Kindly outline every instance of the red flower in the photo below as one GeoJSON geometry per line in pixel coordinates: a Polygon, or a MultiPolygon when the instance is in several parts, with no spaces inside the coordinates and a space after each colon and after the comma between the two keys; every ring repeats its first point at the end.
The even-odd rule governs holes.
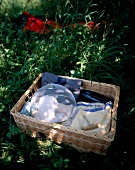
{"type": "Polygon", "coordinates": [[[27,12],[29,11],[24,11],[23,14],[27,15],[31,15],[27,12]]]}
{"type": "Polygon", "coordinates": [[[44,23],[47,24],[51,26],[51,27],[55,29],[57,28],[61,28],[63,27],[59,24],[61,23],[56,23],[55,21],[49,20],[44,23]]]}
{"type": "MultiPolygon", "coordinates": [[[[53,29],[59,28],[58,29],[62,28],[61,24],[59,23],[54,22],[56,21],[49,20],[44,22],[44,21],[38,18],[37,18],[30,14],[26,11],[24,11],[23,14],[24,15],[28,18],[27,22],[23,29],[26,30],[33,31],[39,33],[45,34],[50,32],[53,29]],[[52,29],[48,27],[49,26],[53,27],[52,28],[52,29]]],[[[92,21],[87,23],[85,22],[80,22],[77,24],[82,25],[85,25],[87,29],[87,30],[91,30],[93,31],[97,29],[98,29],[99,25],[100,24],[94,25],[96,24],[92,21]]],[[[72,26],[72,29],[76,28],[77,25],[76,23],[71,25],[69,24],[66,25],[67,27],[72,26]]]]}

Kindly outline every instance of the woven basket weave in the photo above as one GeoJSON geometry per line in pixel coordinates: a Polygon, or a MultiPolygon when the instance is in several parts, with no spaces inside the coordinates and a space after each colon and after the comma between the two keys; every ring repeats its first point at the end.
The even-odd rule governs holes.
{"type": "Polygon", "coordinates": [[[37,136],[39,132],[45,134],[45,136],[58,143],[64,143],[69,145],[73,147],[82,152],[94,152],[99,154],[106,155],[111,143],[114,139],[116,131],[117,110],[119,99],[120,92],[120,88],[117,86],[109,84],[103,83],[93,82],[91,83],[90,81],[82,79],[83,81],[82,89],[89,90],[96,92],[112,99],[114,99],[114,103],[113,107],[112,112],[111,126],[109,134],[105,135],[102,135],[91,132],[80,130],[76,130],[70,127],[66,127],[62,125],[58,124],[54,124],[46,123],[39,121],[33,118],[19,113],[26,102],[34,93],[37,89],[41,87],[40,84],[41,84],[42,74],[40,74],[33,83],[13,107],[10,112],[12,114],[17,125],[19,127],[24,131],[28,132],[34,136],[37,136]]]}

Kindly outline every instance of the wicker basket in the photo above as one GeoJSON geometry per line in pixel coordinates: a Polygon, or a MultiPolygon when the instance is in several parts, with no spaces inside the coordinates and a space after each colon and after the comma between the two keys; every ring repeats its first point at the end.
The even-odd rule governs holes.
{"type": "Polygon", "coordinates": [[[120,88],[117,86],[109,84],[103,83],[93,82],[91,83],[90,81],[82,79],[83,81],[82,89],[89,90],[91,90],[98,93],[108,97],[112,99],[114,99],[114,103],[113,107],[112,112],[111,126],[109,134],[105,135],[102,135],[86,131],[80,130],[76,130],[70,127],[66,127],[62,125],[58,124],[56,124],[44,123],[33,118],[19,113],[21,110],[26,101],[32,96],[37,89],[41,87],[40,84],[41,84],[42,74],[40,74],[33,83],[13,107],[10,112],[12,114],[17,125],[19,127],[24,131],[28,132],[35,136],[40,132],[52,140],[58,143],[64,143],[69,145],[75,148],[80,151],[85,152],[94,152],[99,154],[106,155],[112,141],[114,141],[116,130],[117,110],[120,92],[120,88]]]}

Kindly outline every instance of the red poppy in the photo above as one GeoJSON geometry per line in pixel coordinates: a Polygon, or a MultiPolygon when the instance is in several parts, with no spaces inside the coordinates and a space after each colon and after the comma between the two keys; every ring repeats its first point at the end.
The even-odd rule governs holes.
{"type": "MultiPolygon", "coordinates": [[[[53,29],[59,28],[58,29],[62,28],[61,24],[59,23],[54,22],[56,21],[49,20],[44,22],[44,21],[38,18],[37,18],[30,14],[26,11],[24,11],[23,14],[24,15],[27,17],[27,22],[23,29],[26,30],[27,30],[39,33],[45,34],[49,33],[53,29]],[[50,28],[48,27],[49,25],[50,27],[50,28]]],[[[85,25],[86,26],[88,30],[94,30],[98,29],[98,25],[99,27],[98,23],[96,26],[95,24],[92,20],[90,23],[89,21],[86,25],[86,22],[79,22],[78,24],[83,25],[85,25]]],[[[72,25],[73,30],[75,27],[76,29],[77,24],[75,24],[77,23],[73,24],[72,25]]],[[[71,26],[70,24],[65,25],[68,27],[71,26]]]]}
{"type": "Polygon", "coordinates": [[[23,29],[26,30],[34,31],[34,32],[46,34],[47,33],[51,31],[46,27],[45,28],[44,22],[40,19],[38,19],[34,17],[29,17],[27,22],[23,29]]]}

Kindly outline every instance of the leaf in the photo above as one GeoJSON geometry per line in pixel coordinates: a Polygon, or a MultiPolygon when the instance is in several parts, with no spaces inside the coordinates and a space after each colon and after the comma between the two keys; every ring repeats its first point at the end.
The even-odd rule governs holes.
{"type": "Polygon", "coordinates": [[[64,159],[64,167],[67,168],[70,161],[70,159],[64,159]]]}
{"type": "Polygon", "coordinates": [[[62,167],[63,159],[61,156],[60,159],[54,164],[54,168],[61,168],[62,167]]]}
{"type": "Polygon", "coordinates": [[[6,136],[7,136],[7,138],[11,139],[11,132],[8,132],[6,136]]]}
{"type": "Polygon", "coordinates": [[[4,111],[2,110],[4,109],[0,108],[0,113],[4,111]]]}

